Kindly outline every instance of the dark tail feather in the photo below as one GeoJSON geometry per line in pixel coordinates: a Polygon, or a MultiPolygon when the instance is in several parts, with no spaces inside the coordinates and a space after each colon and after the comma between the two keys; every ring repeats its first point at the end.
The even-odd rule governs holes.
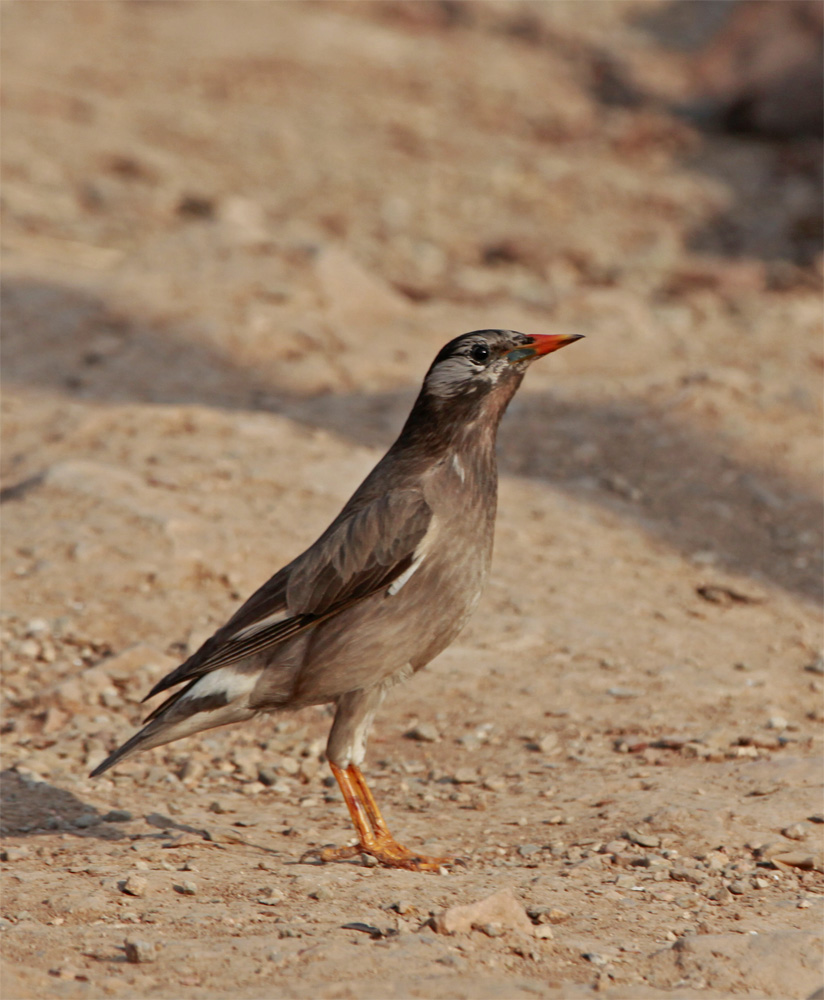
{"type": "Polygon", "coordinates": [[[250,708],[246,697],[227,703],[216,696],[184,701],[180,697],[188,689],[184,689],[167,700],[160,708],[161,714],[153,713],[143,728],[112,753],[90,773],[90,777],[96,777],[124,759],[140,751],[154,748],[205,730],[237,722],[247,721],[256,715],[256,711],[250,708]]]}
{"type": "Polygon", "coordinates": [[[114,751],[90,773],[90,777],[96,777],[103,773],[123,759],[145,748],[151,736],[147,731],[153,728],[151,724],[142,729],[114,751]]]}

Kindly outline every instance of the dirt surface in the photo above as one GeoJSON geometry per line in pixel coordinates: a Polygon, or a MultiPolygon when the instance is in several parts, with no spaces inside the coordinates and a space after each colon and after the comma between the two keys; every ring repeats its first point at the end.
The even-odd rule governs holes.
{"type": "Polygon", "coordinates": [[[822,867],[821,734],[821,264],[818,139],[701,132],[671,109],[700,99],[694,51],[717,31],[720,4],[289,3],[5,3],[2,7],[4,92],[3,807],[3,998],[498,997],[809,997],[821,985],[822,867]],[[578,331],[587,339],[532,369],[501,430],[501,499],[493,571],[480,611],[453,647],[389,698],[374,727],[366,771],[396,835],[413,847],[465,856],[466,868],[443,876],[299,862],[308,846],[349,842],[351,829],[322,757],[330,716],[324,708],[209,734],[147,753],[92,783],[87,772],[140,721],[145,691],[276,569],[315,539],[394,436],[438,347],[458,332],[497,325],[538,333],[578,331]],[[505,892],[483,908],[441,913],[505,892]]]}

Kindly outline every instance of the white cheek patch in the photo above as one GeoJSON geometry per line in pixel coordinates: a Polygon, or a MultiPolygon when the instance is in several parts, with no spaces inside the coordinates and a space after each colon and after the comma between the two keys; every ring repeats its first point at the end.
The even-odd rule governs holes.
{"type": "Polygon", "coordinates": [[[191,689],[181,696],[181,701],[197,699],[213,695],[222,695],[230,702],[249,694],[255,686],[259,675],[245,672],[240,672],[230,666],[217,669],[202,677],[191,689]]]}

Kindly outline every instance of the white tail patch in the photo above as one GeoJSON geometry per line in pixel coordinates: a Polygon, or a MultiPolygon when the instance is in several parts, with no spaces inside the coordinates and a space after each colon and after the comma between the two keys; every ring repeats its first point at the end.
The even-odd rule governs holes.
{"type": "Polygon", "coordinates": [[[220,694],[224,695],[229,703],[251,693],[257,682],[259,674],[239,671],[230,665],[213,671],[204,676],[193,685],[191,689],[181,696],[180,701],[191,700],[211,695],[220,694]]]}

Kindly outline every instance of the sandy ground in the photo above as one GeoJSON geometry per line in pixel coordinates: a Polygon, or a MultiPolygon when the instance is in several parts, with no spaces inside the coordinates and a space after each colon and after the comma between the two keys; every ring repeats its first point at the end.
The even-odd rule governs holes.
{"type": "MultiPolygon", "coordinates": [[[[691,97],[690,52],[665,47],[673,4],[4,3],[3,578],[3,998],[433,997],[809,998],[820,985],[823,899],[821,767],[821,270],[817,142],[701,133],[669,109],[691,97]],[[147,688],[225,618],[250,591],[318,535],[394,436],[438,347],[460,331],[495,326],[587,336],[531,371],[501,430],[501,501],[493,573],[479,612],[452,649],[389,698],[374,727],[367,772],[396,834],[409,845],[465,856],[468,867],[443,876],[299,862],[308,846],[348,842],[352,831],[322,758],[330,714],[321,708],[152,750],[93,783],[85,775],[139,721],[147,688]],[[450,936],[432,916],[506,889],[518,904],[450,936]]],[[[699,39],[717,5],[692,3],[686,22],[699,39]]]]}

